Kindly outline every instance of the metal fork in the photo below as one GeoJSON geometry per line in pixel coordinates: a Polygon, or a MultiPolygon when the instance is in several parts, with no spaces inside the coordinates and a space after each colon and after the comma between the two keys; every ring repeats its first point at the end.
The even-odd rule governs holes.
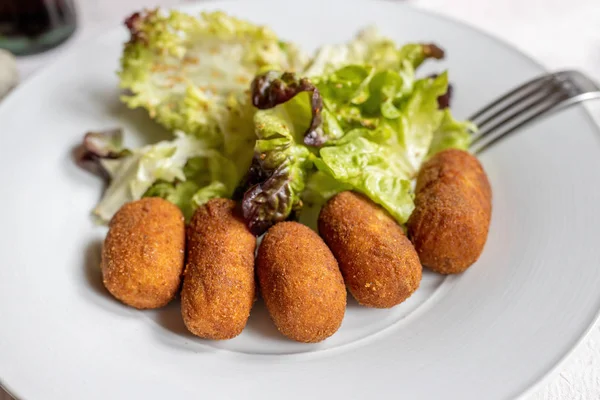
{"type": "Polygon", "coordinates": [[[469,118],[473,122],[479,127],[479,131],[473,136],[471,147],[472,152],[479,153],[487,149],[525,125],[544,115],[561,110],[569,106],[587,100],[600,98],[600,87],[592,80],[581,72],[572,70],[558,72],[541,76],[527,82],[499,98],[469,118]]]}

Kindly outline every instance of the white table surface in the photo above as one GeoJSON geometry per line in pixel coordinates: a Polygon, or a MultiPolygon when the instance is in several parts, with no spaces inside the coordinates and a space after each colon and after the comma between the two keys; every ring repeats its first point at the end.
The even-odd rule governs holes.
{"type": "MultiPolygon", "coordinates": [[[[550,69],[577,68],[600,80],[600,0],[593,0],[408,0],[411,4],[451,16],[487,31],[507,41],[535,58],[550,69]]],[[[597,325],[566,361],[536,392],[528,396],[526,400],[583,400],[600,399],[600,325],[597,325]]],[[[123,17],[138,9],[160,5],[166,6],[183,3],[190,0],[78,0],[79,30],[67,43],[59,48],[40,55],[19,58],[18,67],[22,80],[62,54],[80,45],[90,38],[100,34],[105,30],[122,23],[123,17]]],[[[591,109],[596,120],[600,122],[600,105],[593,105],[591,109]]],[[[0,400],[11,400],[10,396],[0,389],[0,400]]]]}

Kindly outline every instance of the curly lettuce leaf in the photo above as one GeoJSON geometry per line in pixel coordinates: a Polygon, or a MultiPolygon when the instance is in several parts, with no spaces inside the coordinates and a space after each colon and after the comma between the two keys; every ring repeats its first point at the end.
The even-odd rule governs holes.
{"type": "MultiPolygon", "coordinates": [[[[439,97],[438,98],[438,107],[443,110],[449,108],[453,95],[453,87],[451,83],[449,83],[447,89],[446,93],[445,93],[439,97]]],[[[428,77],[433,79],[438,78],[439,74],[433,74],[428,77]]]]}
{"type": "Polygon", "coordinates": [[[439,60],[445,58],[445,53],[443,49],[432,43],[421,43],[417,44],[413,43],[409,43],[400,48],[398,55],[399,65],[403,63],[407,62],[416,70],[426,59],[434,59],[439,60]]]}
{"type": "Polygon", "coordinates": [[[414,68],[422,60],[413,49],[402,63],[401,68],[379,70],[369,65],[349,65],[324,76],[299,81],[292,74],[282,79],[281,73],[270,73],[259,78],[253,87],[254,103],[262,108],[277,107],[257,112],[255,119],[256,132],[259,137],[256,143],[254,160],[246,182],[243,206],[246,221],[254,232],[261,233],[274,223],[286,219],[305,202],[312,206],[321,204],[330,197],[343,190],[355,190],[363,193],[386,209],[400,223],[405,223],[414,208],[411,182],[429,152],[445,146],[454,147],[469,146],[465,139],[467,124],[454,121],[449,110],[439,110],[438,98],[448,91],[447,74],[416,80],[414,68]],[[321,131],[326,139],[320,148],[307,147],[303,134],[314,125],[315,108],[313,102],[315,93],[322,93],[322,117],[319,122],[321,131]]]}
{"type": "Polygon", "coordinates": [[[327,75],[311,78],[315,83],[321,93],[327,107],[333,111],[338,111],[341,105],[354,104],[360,104],[365,100],[367,86],[374,72],[374,68],[362,65],[348,65],[327,75]]]}
{"type": "Polygon", "coordinates": [[[361,106],[362,113],[368,116],[377,117],[381,116],[385,118],[392,119],[400,117],[401,112],[398,105],[401,101],[413,92],[414,80],[414,70],[408,65],[407,69],[398,71],[394,70],[384,70],[376,73],[370,81],[368,87],[369,96],[361,106]]]}
{"type": "Polygon", "coordinates": [[[331,176],[339,183],[345,184],[345,188],[350,188],[365,194],[375,202],[383,206],[400,223],[406,222],[414,208],[410,179],[405,166],[392,147],[385,144],[378,144],[360,135],[341,145],[325,147],[320,150],[320,157],[315,163],[319,170],[331,176]]]}
{"type": "Polygon", "coordinates": [[[311,94],[304,91],[289,100],[273,108],[259,111],[255,114],[254,122],[257,138],[253,161],[242,187],[243,194],[242,205],[243,215],[250,230],[258,236],[274,224],[287,219],[294,210],[300,209],[303,205],[300,196],[304,189],[307,175],[312,166],[313,153],[304,142],[304,134],[311,125],[312,121],[311,94]]]}
{"type": "Polygon", "coordinates": [[[365,30],[348,44],[322,47],[308,67],[302,54],[290,44],[282,42],[269,30],[220,13],[204,13],[198,19],[175,11],[168,14],[152,11],[133,16],[126,22],[132,35],[122,57],[121,85],[130,91],[123,99],[131,107],[144,107],[155,120],[172,130],[179,129],[189,135],[184,156],[175,140],[140,149],[119,160],[106,160],[114,178],[100,209],[108,215],[117,204],[143,196],[160,196],[178,205],[188,218],[196,207],[213,197],[238,195],[248,227],[258,235],[275,223],[289,218],[302,208],[303,203],[319,204],[341,190],[359,190],[385,208],[402,224],[414,209],[410,182],[427,156],[443,148],[467,146],[469,124],[455,121],[448,110],[441,110],[448,92],[447,74],[417,80],[414,71],[426,60],[443,58],[443,50],[432,44],[410,44],[400,47],[374,30],[365,30]],[[293,71],[299,71],[310,78],[298,78],[293,71]]]}
{"type": "Polygon", "coordinates": [[[222,197],[231,197],[237,184],[239,175],[233,162],[214,152],[207,152],[203,155],[189,158],[183,168],[184,180],[175,180],[171,182],[157,181],[144,193],[143,197],[161,197],[177,205],[182,211],[188,222],[197,208],[213,198],[222,197]]]}
{"type": "MultiPolygon", "coordinates": [[[[414,208],[411,184],[426,156],[449,147],[468,148],[472,124],[455,121],[448,109],[439,110],[439,98],[448,91],[447,74],[416,80],[413,65],[405,60],[403,69],[375,71],[366,66],[350,66],[318,79],[318,86],[324,95],[325,108],[334,108],[339,124],[347,132],[341,138],[328,142],[319,152],[319,158],[313,162],[321,172],[333,179],[328,180],[321,178],[310,185],[324,191],[328,196],[338,190],[350,188],[363,193],[386,209],[400,223],[405,223],[414,208]],[[348,80],[340,82],[340,76],[347,76],[348,80]]],[[[305,195],[312,199],[320,200],[313,190],[307,190],[305,195]]]]}
{"type": "Polygon", "coordinates": [[[428,153],[429,158],[437,153],[450,148],[454,148],[464,150],[468,150],[472,140],[472,135],[478,128],[472,123],[468,121],[458,121],[454,119],[449,109],[445,109],[443,113],[443,117],[440,125],[434,133],[433,138],[428,153]]]}
{"type": "Polygon", "coordinates": [[[162,197],[175,202],[188,217],[198,203],[192,200],[196,197],[203,197],[197,193],[206,193],[208,187],[211,187],[213,197],[230,197],[239,180],[240,173],[236,165],[205,142],[192,136],[178,133],[173,141],[164,141],[133,150],[130,155],[115,161],[111,168],[113,178],[94,212],[102,221],[109,221],[122,205],[149,195],[162,197]],[[218,192],[213,191],[215,187],[220,188],[218,192]]]}
{"type": "Polygon", "coordinates": [[[309,126],[304,134],[304,144],[312,146],[321,146],[327,139],[322,125],[323,121],[323,103],[322,98],[317,88],[306,78],[297,78],[295,74],[288,72],[281,73],[277,71],[269,71],[265,73],[257,76],[253,81],[251,86],[252,100],[253,105],[259,109],[269,109],[286,102],[301,93],[308,93],[310,97],[311,120],[309,126]]]}
{"type": "Polygon", "coordinates": [[[145,107],[151,116],[170,130],[181,130],[187,133],[200,135],[217,130],[230,113],[247,104],[247,89],[255,75],[262,69],[268,67],[291,71],[304,66],[305,58],[292,44],[281,42],[271,30],[219,12],[202,13],[198,18],[178,11],[163,13],[159,9],[132,15],[126,22],[132,38],[125,46],[121,60],[120,85],[132,93],[123,96],[123,100],[129,107],[145,107]]]}
{"type": "Polygon", "coordinates": [[[126,156],[130,153],[123,145],[123,133],[121,129],[113,129],[108,131],[92,132],[86,133],[81,144],[75,148],[74,153],[75,162],[82,168],[109,181],[114,172],[113,168],[115,161],[126,156]]]}
{"type": "Polygon", "coordinates": [[[407,44],[399,49],[393,40],[384,36],[374,27],[369,27],[359,32],[355,38],[348,43],[333,45],[325,45],[319,49],[304,72],[305,76],[312,77],[328,74],[345,66],[354,64],[363,65],[369,65],[379,70],[392,69],[396,70],[402,68],[403,63],[408,63],[416,70],[427,58],[440,59],[444,57],[444,51],[434,44],[407,44]]]}
{"type": "Polygon", "coordinates": [[[405,63],[401,69],[395,70],[390,69],[378,71],[367,65],[353,65],[347,66],[322,77],[314,78],[316,84],[323,96],[326,109],[336,116],[338,124],[343,130],[348,131],[358,128],[376,129],[380,126],[383,118],[394,119],[399,118],[401,113],[399,109],[403,102],[412,94],[415,83],[415,77],[414,70],[409,63],[405,63]]]}
{"type": "Polygon", "coordinates": [[[186,181],[174,183],[170,182],[160,181],[155,183],[144,193],[143,197],[160,197],[167,200],[180,208],[186,220],[190,220],[195,210],[194,204],[190,200],[201,188],[196,182],[190,181],[186,181]]]}
{"type": "MultiPolygon", "coordinates": [[[[318,170],[309,175],[307,180],[304,192],[302,194],[302,199],[307,206],[321,206],[332,197],[341,192],[353,189],[352,185],[338,180],[328,173],[318,170]]],[[[319,163],[317,158],[314,163],[319,163]]]]}
{"type": "Polygon", "coordinates": [[[187,217],[199,205],[214,197],[230,197],[251,163],[255,139],[253,120],[256,110],[252,105],[249,90],[250,83],[261,70],[269,68],[287,70],[302,69],[306,62],[304,55],[292,44],[280,41],[271,30],[218,12],[204,13],[196,18],[177,11],[165,12],[154,10],[132,15],[126,22],[131,35],[130,40],[125,45],[121,60],[120,85],[129,91],[121,98],[130,107],[144,107],[151,117],[169,129],[180,133],[173,141],[160,143],[135,150],[127,157],[115,160],[103,159],[102,166],[112,181],[105,195],[95,211],[104,220],[108,220],[121,204],[145,196],[162,196],[180,206],[187,217]]]}
{"type": "Polygon", "coordinates": [[[386,119],[384,123],[397,133],[400,146],[404,149],[404,153],[412,168],[412,175],[416,174],[427,155],[432,142],[434,133],[442,121],[443,113],[438,106],[438,97],[446,93],[448,86],[448,78],[446,72],[435,78],[427,78],[416,81],[412,93],[398,108],[398,117],[394,119],[386,119]]]}
{"type": "Polygon", "coordinates": [[[291,43],[282,42],[270,29],[218,12],[205,12],[196,17],[176,11],[163,12],[158,9],[132,15],[126,22],[131,38],[125,45],[121,60],[120,86],[128,91],[121,98],[131,108],[144,107],[151,117],[171,131],[178,130],[200,138],[212,148],[221,152],[224,156],[237,162],[246,169],[250,163],[255,138],[252,121],[256,110],[252,105],[248,91],[251,81],[261,70],[269,68],[291,71],[303,69],[307,58],[291,43]]]}

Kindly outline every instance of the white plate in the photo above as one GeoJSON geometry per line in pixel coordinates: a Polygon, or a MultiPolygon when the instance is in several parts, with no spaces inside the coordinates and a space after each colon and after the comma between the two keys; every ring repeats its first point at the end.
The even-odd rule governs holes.
{"type": "MultiPolygon", "coordinates": [[[[100,195],[101,183],[73,165],[69,152],[86,130],[125,126],[130,144],[166,135],[140,111],[129,111],[119,103],[115,72],[126,31],[118,28],[72,53],[21,86],[0,107],[0,255],[0,381],[10,392],[23,399],[239,398],[284,399],[323,398],[424,398],[503,399],[518,396],[544,377],[574,347],[594,321],[600,307],[600,213],[600,135],[583,108],[575,108],[539,122],[481,156],[494,189],[494,209],[489,241],[479,262],[462,275],[446,278],[427,272],[420,290],[405,303],[391,310],[369,310],[350,302],[341,330],[322,344],[304,345],[287,341],[278,334],[261,305],[257,306],[243,335],[228,342],[204,342],[186,333],[176,303],[157,311],[138,312],[113,300],[102,287],[98,266],[100,244],[106,230],[93,225],[88,213],[100,195]]],[[[516,84],[542,72],[541,67],[513,49],[467,26],[400,5],[385,2],[304,0],[293,3],[272,1],[218,2],[199,5],[189,10],[221,9],[256,22],[269,24],[277,33],[308,48],[349,39],[359,27],[375,23],[396,41],[436,41],[448,51],[444,64],[427,63],[428,71],[449,67],[456,90],[455,111],[462,118],[516,84]]]]}

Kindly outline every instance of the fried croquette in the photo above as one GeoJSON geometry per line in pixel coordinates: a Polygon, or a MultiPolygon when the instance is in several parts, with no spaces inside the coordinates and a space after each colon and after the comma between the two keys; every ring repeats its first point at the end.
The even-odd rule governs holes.
{"type": "Polygon", "coordinates": [[[347,191],[338,194],[329,200],[322,209],[318,221],[319,232],[337,259],[346,284],[350,292],[361,305],[379,308],[390,308],[406,300],[419,287],[422,275],[422,268],[414,248],[396,221],[382,208],[361,194],[347,191]]]}
{"type": "Polygon", "coordinates": [[[311,343],[321,341],[334,334],[340,326],[344,316],[346,304],[346,292],[343,279],[334,256],[319,236],[307,226],[294,222],[281,222],[269,229],[259,248],[256,265],[260,291],[273,321],[281,333],[291,339],[301,342],[311,343]]]}
{"type": "Polygon", "coordinates": [[[434,271],[444,274],[451,274],[463,272],[478,259],[484,247],[488,235],[491,213],[491,188],[485,172],[476,157],[464,151],[452,149],[438,153],[423,165],[418,175],[415,202],[416,207],[407,224],[408,234],[414,245],[423,265],[434,271]]]}
{"type": "Polygon", "coordinates": [[[227,199],[213,199],[196,210],[187,229],[187,262],[184,274],[184,281],[181,296],[181,306],[184,323],[190,332],[202,338],[218,340],[230,339],[240,334],[246,325],[255,297],[254,257],[256,238],[249,231],[237,211],[235,202],[227,199]]]}
{"type": "Polygon", "coordinates": [[[114,297],[126,304],[139,309],[157,308],[166,305],[174,298],[180,286],[182,272],[184,264],[185,226],[184,218],[179,208],[167,201],[160,198],[143,198],[143,199],[126,204],[115,214],[110,223],[108,233],[104,243],[101,265],[104,285],[114,297]]]}

